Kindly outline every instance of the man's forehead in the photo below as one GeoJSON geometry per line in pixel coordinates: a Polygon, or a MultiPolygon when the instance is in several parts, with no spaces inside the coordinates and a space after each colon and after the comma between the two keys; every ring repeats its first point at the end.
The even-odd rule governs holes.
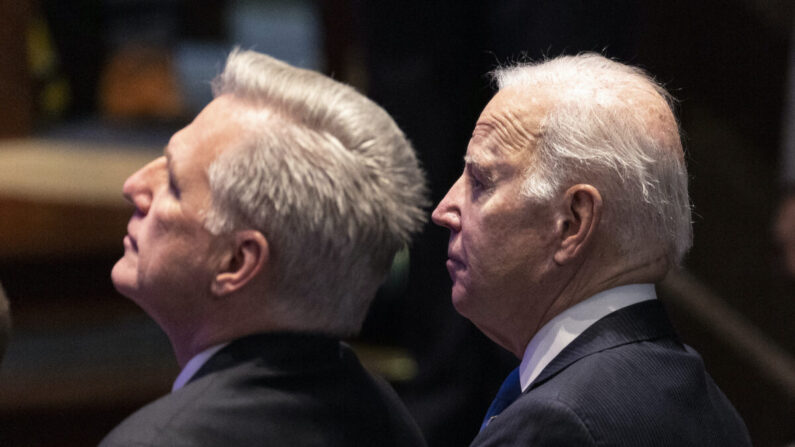
{"type": "Polygon", "coordinates": [[[241,141],[249,137],[252,129],[261,127],[271,115],[270,111],[264,108],[257,108],[252,104],[228,94],[217,97],[206,106],[191,123],[173,135],[164,149],[164,153],[170,165],[182,164],[190,160],[208,164],[228,148],[237,147],[241,141]]]}
{"type": "Polygon", "coordinates": [[[485,107],[476,124],[469,144],[483,145],[490,151],[498,153],[506,152],[511,153],[524,152],[532,147],[539,136],[541,131],[541,125],[549,107],[549,95],[545,94],[543,90],[517,86],[512,86],[500,90],[485,107]]]}

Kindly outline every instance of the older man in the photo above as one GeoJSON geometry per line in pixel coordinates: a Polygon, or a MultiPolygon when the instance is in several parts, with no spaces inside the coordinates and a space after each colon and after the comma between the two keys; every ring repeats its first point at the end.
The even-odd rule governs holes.
{"type": "Polygon", "coordinates": [[[500,69],[495,74],[499,90],[479,117],[466,152],[464,172],[432,214],[434,222],[450,229],[447,266],[452,280],[453,305],[491,339],[521,358],[521,366],[506,379],[472,445],[541,445],[712,446],[749,445],[748,433],[740,417],[706,372],[701,357],[678,340],[655,294],[654,285],[679,263],[691,244],[691,221],[684,156],[668,93],[641,71],[592,53],[500,69]]]}
{"type": "Polygon", "coordinates": [[[244,446],[258,445],[323,446],[379,445],[410,446],[424,444],[416,425],[391,389],[363,369],[353,352],[339,338],[357,333],[370,303],[395,254],[422,225],[426,186],[413,150],[393,121],[382,109],[352,89],[314,72],[295,68],[259,53],[234,51],[214,85],[215,99],[186,127],[173,136],[161,156],[132,175],[123,186],[124,195],[135,207],[124,242],[125,253],[111,271],[115,287],[145,310],[168,335],[182,370],[169,394],[131,415],[102,441],[103,446],[135,445],[244,446]]]}

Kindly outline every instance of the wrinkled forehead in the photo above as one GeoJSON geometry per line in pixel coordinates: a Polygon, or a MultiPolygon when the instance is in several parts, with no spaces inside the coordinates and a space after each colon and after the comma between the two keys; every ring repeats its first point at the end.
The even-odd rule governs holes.
{"type": "Polygon", "coordinates": [[[525,87],[511,86],[498,91],[481,113],[471,137],[470,144],[486,149],[484,156],[507,157],[511,158],[528,156],[540,137],[542,123],[549,109],[550,97],[541,89],[532,89],[525,87]]]}

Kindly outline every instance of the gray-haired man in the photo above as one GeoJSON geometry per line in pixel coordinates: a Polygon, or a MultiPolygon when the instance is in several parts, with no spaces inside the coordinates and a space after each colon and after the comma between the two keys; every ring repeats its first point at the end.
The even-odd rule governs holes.
{"type": "Polygon", "coordinates": [[[457,311],[471,320],[481,331],[522,360],[498,394],[473,445],[680,446],[749,446],[748,434],[740,417],[706,372],[700,356],[680,342],[655,295],[654,285],[679,263],[691,244],[691,227],[685,163],[677,123],[664,90],[641,71],[592,53],[501,69],[496,75],[500,89],[480,115],[467,150],[465,171],[433,213],[434,222],[450,229],[447,266],[453,282],[452,299],[457,311]]]}
{"type": "Polygon", "coordinates": [[[177,445],[406,446],[423,444],[419,431],[392,390],[362,368],[352,351],[338,339],[358,332],[370,303],[395,254],[422,225],[426,184],[412,148],[390,117],[382,109],[352,89],[314,72],[298,69],[259,53],[234,51],[214,85],[215,99],[186,127],[173,136],[162,155],[132,175],[123,186],[124,195],[136,207],[124,241],[125,253],[111,271],[115,287],[145,310],[168,335],[182,370],[172,393],[139,410],[108,435],[101,445],[177,445]]]}

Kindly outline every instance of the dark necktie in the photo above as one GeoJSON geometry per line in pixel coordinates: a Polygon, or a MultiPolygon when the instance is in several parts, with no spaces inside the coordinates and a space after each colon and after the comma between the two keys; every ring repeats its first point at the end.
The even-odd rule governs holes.
{"type": "Polygon", "coordinates": [[[495,398],[491,404],[485,416],[480,429],[482,431],[493,417],[498,415],[514,401],[518,398],[521,393],[521,389],[519,377],[519,369],[517,366],[507,377],[501,386],[495,398]]]}

